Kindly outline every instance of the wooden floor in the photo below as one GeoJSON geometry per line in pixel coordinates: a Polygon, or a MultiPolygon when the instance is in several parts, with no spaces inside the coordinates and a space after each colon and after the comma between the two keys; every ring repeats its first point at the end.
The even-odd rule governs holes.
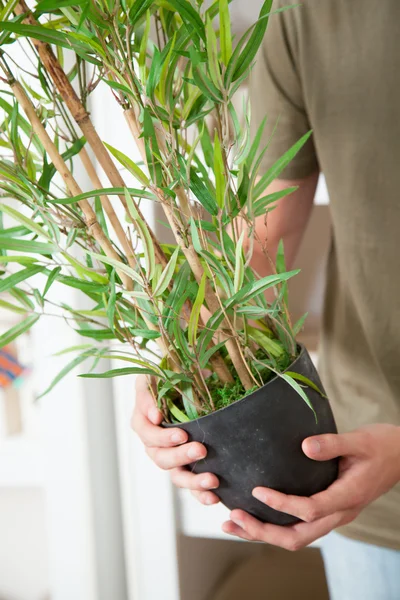
{"type": "Polygon", "coordinates": [[[220,583],[214,593],[210,595],[209,600],[294,600],[329,600],[322,559],[318,549],[307,549],[294,553],[287,552],[279,549],[266,547],[259,554],[233,566],[220,583]]]}

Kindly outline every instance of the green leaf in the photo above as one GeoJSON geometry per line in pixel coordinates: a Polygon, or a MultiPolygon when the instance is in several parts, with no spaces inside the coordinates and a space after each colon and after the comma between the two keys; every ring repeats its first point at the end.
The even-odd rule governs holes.
{"type": "Polygon", "coordinates": [[[91,354],[83,353],[72,360],[62,369],[52,381],[48,388],[38,396],[38,400],[39,399],[46,395],[70,372],[77,366],[87,359],[91,354]]]}
{"type": "Polygon", "coordinates": [[[234,285],[234,293],[238,292],[241,288],[243,283],[244,275],[244,269],[243,252],[242,252],[245,230],[241,234],[236,247],[236,260],[235,264],[234,285]]]}
{"type": "Polygon", "coordinates": [[[224,209],[225,199],[225,190],[226,186],[225,179],[225,171],[223,162],[221,144],[218,135],[217,130],[215,130],[214,145],[214,168],[216,191],[216,201],[220,209],[224,209]]]}
{"type": "Polygon", "coordinates": [[[23,224],[26,228],[40,236],[48,240],[51,240],[50,236],[47,233],[43,228],[43,227],[33,221],[32,218],[29,218],[24,215],[10,206],[4,204],[0,204],[0,211],[7,214],[15,220],[23,224]]]}
{"type": "Polygon", "coordinates": [[[182,383],[181,387],[182,393],[182,400],[187,416],[192,420],[198,418],[198,413],[195,406],[194,394],[192,385],[189,383],[182,383]]]}
{"type": "Polygon", "coordinates": [[[133,188],[115,187],[110,188],[103,188],[94,190],[77,195],[78,196],[64,198],[51,200],[46,200],[47,203],[54,204],[60,204],[64,205],[73,204],[78,202],[84,199],[96,197],[102,195],[115,195],[122,196],[125,194],[125,190],[134,197],[144,198],[151,200],[156,201],[156,197],[148,191],[133,188]]]}
{"type": "MultiPolygon", "coordinates": [[[[248,70],[263,40],[268,23],[269,15],[272,5],[272,0],[265,0],[260,12],[258,22],[252,27],[253,31],[246,45],[235,61],[235,67],[232,78],[232,82],[236,80],[248,70]]],[[[235,55],[235,51],[231,59],[232,60],[235,55]]]]}
{"type": "Polygon", "coordinates": [[[222,62],[227,66],[231,57],[232,53],[232,46],[231,23],[229,11],[228,0],[219,0],[219,10],[220,32],[220,38],[221,54],[222,62]]]}
{"type": "Polygon", "coordinates": [[[281,373],[283,374],[277,374],[288,383],[300,396],[309,407],[312,411],[314,415],[316,423],[318,422],[316,413],[312,405],[312,404],[307,395],[298,383],[290,376],[286,373],[281,373]]]}
{"type": "Polygon", "coordinates": [[[260,196],[263,191],[275,180],[292,160],[309,139],[312,134],[312,131],[310,131],[302,136],[283,156],[279,158],[269,170],[263,175],[258,183],[255,187],[254,192],[256,197],[260,196]]]}
{"type": "Polygon", "coordinates": [[[29,266],[7,277],[0,279],[0,293],[4,292],[14,287],[23,281],[45,270],[45,266],[29,266]]]}
{"type": "Polygon", "coordinates": [[[22,308],[14,305],[6,301],[0,299],[0,308],[14,312],[18,314],[26,314],[26,308],[22,308]]]}
{"type": "Polygon", "coordinates": [[[42,0],[37,3],[35,10],[37,12],[49,12],[57,10],[61,8],[73,6],[83,6],[88,4],[88,0],[42,0]]]}
{"type": "Polygon", "coordinates": [[[129,367],[125,368],[114,369],[101,373],[92,373],[80,374],[79,377],[88,378],[111,378],[135,374],[141,374],[159,376],[159,375],[155,370],[145,367],[129,367]]]}
{"type": "Polygon", "coordinates": [[[168,287],[174,274],[177,261],[179,253],[179,247],[177,247],[171,257],[168,263],[164,269],[160,277],[154,290],[154,296],[156,297],[161,296],[168,287]]]}
{"type": "Polygon", "coordinates": [[[16,325],[11,328],[6,332],[0,336],[0,348],[2,348],[27,331],[34,325],[39,318],[39,315],[33,315],[28,317],[16,325]]]}
{"type": "Polygon", "coordinates": [[[197,173],[192,166],[190,169],[190,182],[189,186],[191,190],[197,199],[212,216],[218,216],[218,206],[215,200],[204,183],[197,174],[197,173]]]}
{"type": "Polygon", "coordinates": [[[187,422],[191,420],[171,401],[173,400],[168,399],[167,402],[168,409],[178,422],[187,422]]]}
{"type": "Polygon", "coordinates": [[[294,379],[301,381],[301,382],[310,387],[322,396],[322,397],[327,398],[327,397],[316,384],[307,377],[298,373],[290,371],[285,371],[285,373],[294,379]]]}
{"type": "Polygon", "coordinates": [[[56,252],[58,252],[58,248],[52,244],[44,243],[33,241],[23,240],[8,238],[1,236],[0,239],[0,250],[12,250],[18,252],[25,252],[30,253],[47,255],[51,255],[56,252]]]}
{"type": "Polygon", "coordinates": [[[254,341],[270,355],[274,357],[274,358],[278,358],[282,356],[284,350],[281,344],[267,336],[264,332],[256,328],[249,325],[247,329],[249,337],[254,341]]]}
{"type": "Polygon", "coordinates": [[[188,335],[189,343],[194,348],[196,340],[198,324],[200,315],[200,311],[202,307],[204,302],[206,283],[207,278],[204,272],[201,281],[199,285],[197,296],[195,301],[193,305],[188,327],[188,335]]]}
{"type": "Polygon", "coordinates": [[[215,86],[220,90],[223,88],[223,83],[221,75],[219,62],[218,57],[218,53],[217,40],[215,32],[210,18],[206,18],[206,39],[207,37],[206,45],[208,60],[208,67],[211,78],[215,86]]]}
{"type": "Polygon", "coordinates": [[[187,0],[168,0],[168,4],[174,7],[179,15],[185,23],[190,25],[196,32],[201,39],[206,43],[206,38],[204,24],[200,16],[192,6],[187,0]]]}
{"type": "Polygon", "coordinates": [[[89,251],[87,251],[89,255],[96,259],[100,262],[109,265],[113,267],[118,271],[118,270],[125,273],[140,285],[143,286],[143,281],[140,275],[129,266],[119,261],[100,254],[89,251]]]}
{"type": "Polygon", "coordinates": [[[276,192],[271,193],[256,200],[253,205],[253,211],[254,217],[258,217],[264,215],[266,211],[267,206],[275,203],[282,198],[294,192],[298,189],[298,186],[292,186],[276,192]]]}
{"type": "Polygon", "coordinates": [[[115,270],[113,270],[110,277],[110,292],[109,296],[107,300],[107,316],[110,329],[114,332],[114,325],[116,297],[115,278],[115,270]]]}
{"type": "Polygon", "coordinates": [[[143,172],[136,164],[136,163],[123,153],[109,144],[103,141],[104,144],[115,158],[131,173],[145,186],[149,186],[149,180],[147,176],[143,172]]]}
{"type": "Polygon", "coordinates": [[[304,325],[306,319],[308,315],[308,313],[305,313],[296,323],[293,327],[293,332],[296,337],[302,329],[304,325]]]}
{"type": "Polygon", "coordinates": [[[197,253],[201,253],[203,249],[202,246],[200,239],[199,233],[194,219],[191,216],[189,223],[190,228],[190,232],[194,249],[197,253]]]}
{"type": "MultiPolygon", "coordinates": [[[[278,274],[286,272],[286,268],[283,239],[279,241],[276,258],[276,270],[278,274]]],[[[288,287],[286,282],[281,284],[283,300],[286,306],[288,305],[288,287]]]]}
{"type": "Polygon", "coordinates": [[[143,245],[146,267],[146,274],[150,282],[154,276],[155,268],[155,251],[152,237],[145,221],[140,217],[138,212],[130,195],[126,189],[125,191],[125,197],[130,215],[135,225],[135,227],[140,236],[143,245]]]}
{"type": "Polygon", "coordinates": [[[0,264],[16,263],[22,265],[29,265],[33,264],[39,260],[39,259],[33,257],[21,255],[22,256],[16,255],[3,255],[5,256],[0,256],[0,264]]]}

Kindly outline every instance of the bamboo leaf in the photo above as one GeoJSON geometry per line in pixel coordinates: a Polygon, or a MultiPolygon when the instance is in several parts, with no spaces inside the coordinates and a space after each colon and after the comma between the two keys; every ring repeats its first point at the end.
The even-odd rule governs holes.
{"type": "Polygon", "coordinates": [[[97,189],[94,191],[85,192],[76,196],[51,200],[46,200],[47,203],[54,204],[60,204],[64,205],[76,203],[84,199],[96,197],[100,195],[117,195],[119,196],[124,195],[126,189],[131,196],[152,200],[156,202],[156,197],[148,191],[133,188],[115,187],[110,188],[105,188],[97,189]]]}
{"type": "Polygon", "coordinates": [[[304,135],[286,152],[281,156],[267,172],[263,175],[258,183],[255,187],[254,192],[256,197],[260,196],[263,191],[275,180],[292,160],[312,135],[312,131],[310,131],[304,135]]]}
{"type": "Polygon", "coordinates": [[[114,332],[114,325],[116,297],[115,278],[115,270],[113,270],[110,277],[110,292],[109,296],[107,300],[107,316],[110,329],[114,332]]]}
{"type": "Polygon", "coordinates": [[[208,67],[211,79],[215,86],[220,90],[222,89],[223,85],[218,57],[218,53],[217,40],[215,32],[210,18],[207,18],[205,32],[206,30],[206,45],[208,60],[208,67]]]}
{"type": "Polygon", "coordinates": [[[192,420],[198,418],[198,413],[195,406],[195,402],[193,388],[191,383],[187,383],[183,382],[181,386],[182,394],[182,400],[187,416],[192,420]]]}
{"type": "Polygon", "coordinates": [[[96,259],[100,262],[108,265],[114,267],[117,271],[119,270],[125,273],[140,285],[143,286],[143,281],[140,275],[129,266],[117,260],[107,257],[106,256],[89,251],[87,251],[89,255],[96,259]]]}
{"type": "Polygon", "coordinates": [[[220,209],[223,209],[225,204],[225,173],[223,161],[222,154],[221,144],[218,135],[217,130],[215,130],[214,143],[214,168],[216,191],[216,201],[220,209]]]}
{"type": "Polygon", "coordinates": [[[312,411],[314,415],[316,423],[318,422],[316,413],[312,405],[312,404],[307,395],[298,383],[290,376],[286,373],[279,374],[279,376],[287,382],[299,395],[309,407],[312,411]]]}
{"type": "Polygon", "coordinates": [[[90,357],[90,354],[84,353],[71,360],[57,375],[52,381],[47,389],[39,395],[37,399],[39,399],[48,394],[61,380],[77,366],[83,362],[90,357]]]}
{"type": "Polygon", "coordinates": [[[27,331],[34,325],[39,318],[39,315],[32,315],[11,328],[6,332],[0,336],[0,348],[2,348],[27,331]]]}
{"type": "Polygon", "coordinates": [[[146,267],[146,274],[150,282],[154,276],[155,268],[155,251],[153,241],[146,223],[143,219],[141,219],[128,191],[125,188],[125,197],[130,215],[140,236],[143,245],[146,267]]]}
{"type": "Polygon", "coordinates": [[[296,323],[293,327],[293,332],[296,337],[302,329],[306,320],[308,313],[305,313],[296,323]]]}
{"type": "Polygon", "coordinates": [[[198,324],[200,315],[200,311],[202,307],[204,302],[206,282],[206,275],[204,272],[201,281],[199,285],[197,296],[195,301],[193,305],[188,327],[188,334],[189,344],[194,348],[196,340],[198,324]]]}
{"type": "Polygon", "coordinates": [[[250,66],[263,40],[268,23],[269,15],[272,5],[272,0],[266,0],[262,7],[259,15],[259,19],[253,28],[252,34],[243,50],[240,54],[236,63],[232,79],[234,81],[244,74],[250,66]]]}
{"type": "Polygon", "coordinates": [[[51,240],[51,238],[43,228],[32,220],[10,206],[4,204],[0,204],[0,211],[8,215],[18,222],[22,224],[31,231],[48,240],[51,240]]]}
{"type": "Polygon", "coordinates": [[[327,397],[316,384],[307,377],[298,373],[290,371],[285,371],[285,373],[294,379],[301,381],[301,382],[310,387],[322,396],[322,397],[327,398],[327,397]]]}
{"type": "Polygon", "coordinates": [[[51,272],[48,278],[43,291],[43,297],[45,297],[51,286],[56,280],[58,276],[61,271],[61,267],[55,267],[51,272]]]}
{"type": "Polygon", "coordinates": [[[161,296],[168,287],[174,274],[178,258],[179,252],[179,247],[177,247],[171,257],[168,263],[164,269],[158,281],[154,291],[154,296],[157,297],[161,296]]]}
{"type": "Polygon", "coordinates": [[[7,277],[0,280],[0,293],[8,290],[14,287],[23,281],[45,270],[45,266],[29,266],[7,277]]]}
{"type": "Polygon", "coordinates": [[[44,243],[33,241],[15,239],[3,237],[0,237],[0,250],[10,250],[18,252],[24,252],[38,254],[49,255],[49,256],[56,252],[58,252],[58,248],[54,245],[49,243],[44,243]]]}
{"type": "Polygon", "coordinates": [[[242,252],[245,230],[241,234],[236,247],[236,260],[235,264],[234,285],[234,293],[238,292],[241,288],[243,283],[244,275],[244,269],[243,252],[242,252]]]}
{"type": "Polygon", "coordinates": [[[104,144],[114,157],[131,173],[145,186],[149,186],[149,180],[143,172],[136,164],[136,163],[123,153],[109,144],[103,141],[104,144]]]}
{"type": "Polygon", "coordinates": [[[218,216],[218,206],[214,198],[209,191],[204,183],[197,174],[197,173],[192,166],[190,169],[190,182],[189,186],[191,190],[197,199],[212,216],[218,216]]]}
{"type": "Polygon", "coordinates": [[[26,308],[19,307],[13,304],[6,301],[0,299],[0,308],[2,308],[18,314],[22,314],[26,315],[26,308]]]}
{"type": "Polygon", "coordinates": [[[108,371],[101,373],[90,373],[80,374],[79,377],[88,378],[112,378],[122,376],[137,374],[141,374],[157,376],[160,375],[152,369],[145,367],[128,367],[126,368],[112,369],[108,371]]]}
{"type": "Polygon", "coordinates": [[[168,409],[178,422],[187,422],[191,420],[173,403],[171,399],[168,399],[167,402],[168,409]]]}
{"type": "Polygon", "coordinates": [[[29,265],[33,264],[39,260],[39,259],[33,257],[20,255],[22,256],[14,255],[3,255],[5,256],[0,256],[0,264],[16,263],[22,265],[29,265]]]}
{"type": "Polygon", "coordinates": [[[222,62],[227,66],[231,57],[232,53],[232,46],[231,23],[229,11],[228,0],[219,0],[219,10],[220,32],[220,36],[221,54],[222,62]]]}
{"type": "Polygon", "coordinates": [[[297,190],[299,186],[292,186],[280,191],[274,192],[262,197],[255,201],[253,207],[253,211],[254,217],[258,217],[264,215],[268,206],[275,203],[282,198],[287,196],[291,194],[297,190]]]}
{"type": "Polygon", "coordinates": [[[284,351],[284,349],[280,343],[274,340],[269,337],[261,330],[256,328],[249,325],[247,329],[249,337],[255,342],[269,354],[275,358],[281,357],[284,351]]]}
{"type": "Polygon", "coordinates": [[[192,6],[187,0],[168,0],[168,3],[173,6],[180,16],[185,23],[191,26],[201,39],[206,43],[206,38],[204,24],[200,16],[192,6]]]}

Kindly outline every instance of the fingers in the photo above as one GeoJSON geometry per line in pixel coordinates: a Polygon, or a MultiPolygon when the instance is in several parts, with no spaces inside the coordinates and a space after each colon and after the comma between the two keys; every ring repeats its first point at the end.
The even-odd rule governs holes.
{"type": "Polygon", "coordinates": [[[302,523],[291,526],[287,526],[283,527],[275,525],[262,523],[244,511],[238,510],[233,510],[230,516],[231,522],[242,530],[238,532],[230,523],[224,525],[223,530],[243,538],[261,541],[283,548],[290,551],[296,551],[308,545],[337,527],[343,522],[348,519],[348,515],[343,513],[336,513],[313,523],[302,523]]]}
{"type": "Polygon", "coordinates": [[[220,500],[216,494],[210,491],[203,492],[194,490],[196,491],[191,492],[192,494],[198,501],[207,506],[214,505],[220,502],[220,500]]]}
{"type": "Polygon", "coordinates": [[[302,447],[304,453],[310,458],[314,460],[323,461],[343,456],[353,455],[358,456],[368,452],[368,445],[365,432],[358,431],[344,434],[328,434],[306,438],[303,442],[302,447]]]}
{"type": "Polygon", "coordinates": [[[232,521],[228,521],[224,523],[223,522],[222,528],[223,532],[227,534],[235,536],[248,541],[253,541],[253,538],[245,532],[242,528],[237,525],[232,521]]]}
{"type": "Polygon", "coordinates": [[[177,487],[201,492],[205,490],[209,490],[218,488],[219,484],[218,478],[214,475],[210,473],[196,474],[191,472],[187,469],[183,468],[175,468],[170,472],[171,480],[177,487]]]}
{"type": "Polygon", "coordinates": [[[254,489],[252,493],[255,498],[274,509],[294,516],[308,523],[314,522],[339,511],[343,511],[357,507],[361,502],[361,488],[357,477],[353,476],[351,471],[349,471],[331,485],[328,489],[309,497],[287,495],[272,489],[259,487],[254,489]]]}
{"type": "Polygon", "coordinates": [[[154,400],[148,388],[148,382],[146,377],[141,375],[136,378],[136,399],[135,408],[132,416],[131,425],[132,429],[137,433],[141,440],[148,448],[153,447],[167,448],[181,444],[187,441],[188,437],[186,432],[178,428],[164,428],[160,427],[163,417],[162,413],[158,410],[154,403],[154,400]]]}
{"type": "Polygon", "coordinates": [[[205,446],[197,442],[192,442],[183,445],[171,448],[153,447],[149,447],[146,449],[147,453],[150,457],[161,469],[168,470],[187,465],[201,459],[205,458],[207,452],[205,446]]]}

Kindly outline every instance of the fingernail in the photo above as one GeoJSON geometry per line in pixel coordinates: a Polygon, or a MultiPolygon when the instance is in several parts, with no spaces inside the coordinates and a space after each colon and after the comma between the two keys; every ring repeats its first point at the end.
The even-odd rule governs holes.
{"type": "Polygon", "coordinates": [[[214,504],[213,503],[213,499],[208,497],[205,499],[205,503],[208,505],[214,504]]]}
{"type": "Polygon", "coordinates": [[[202,456],[197,449],[191,448],[190,448],[187,453],[188,458],[193,459],[198,459],[202,458],[202,456]]]}
{"type": "Polygon", "coordinates": [[[183,443],[185,440],[182,434],[178,433],[175,433],[171,435],[171,441],[175,443],[183,443]]]}
{"type": "Polygon", "coordinates": [[[148,415],[150,420],[153,422],[158,420],[159,418],[159,412],[157,408],[156,407],[152,407],[149,411],[148,415]]]}
{"type": "Polygon", "coordinates": [[[231,519],[235,524],[243,529],[244,529],[244,525],[243,521],[239,520],[241,519],[233,518],[231,516],[231,519]]]}
{"type": "Polygon", "coordinates": [[[255,488],[252,492],[253,497],[264,503],[268,504],[268,497],[264,491],[256,489],[255,488]]]}
{"type": "Polygon", "coordinates": [[[317,440],[310,440],[308,443],[308,450],[313,454],[317,454],[319,453],[321,449],[321,445],[319,441],[317,440]]]}

